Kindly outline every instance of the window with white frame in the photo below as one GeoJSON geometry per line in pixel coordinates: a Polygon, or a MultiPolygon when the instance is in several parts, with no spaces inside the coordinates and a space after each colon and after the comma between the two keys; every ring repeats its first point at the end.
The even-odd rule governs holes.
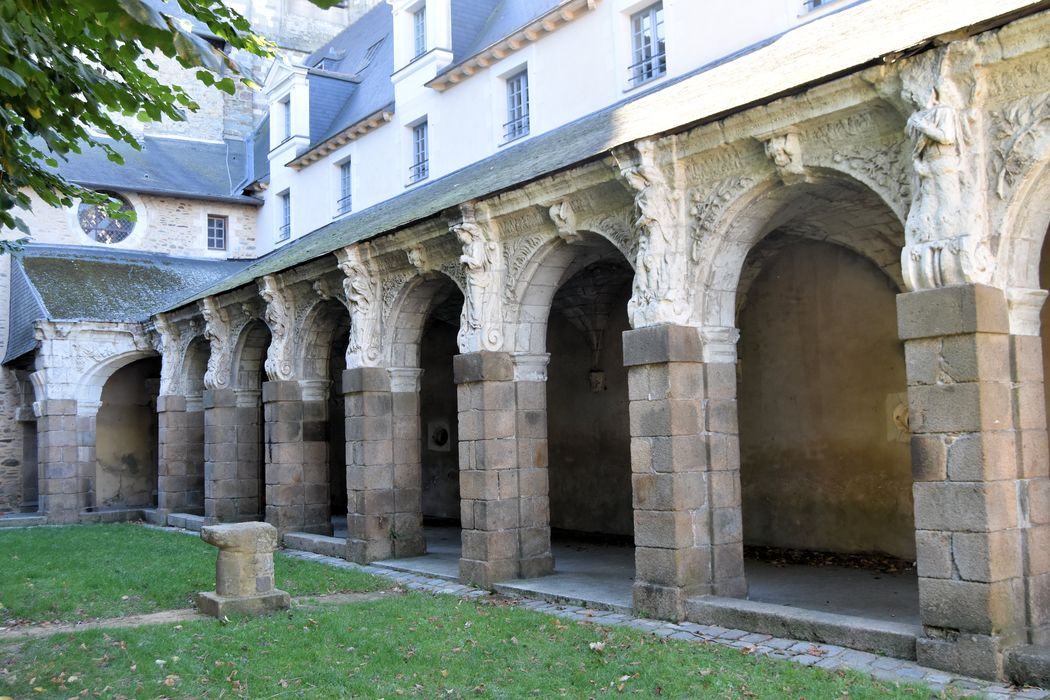
{"type": "Polygon", "coordinates": [[[427,48],[426,25],[426,6],[425,3],[412,14],[414,45],[414,51],[413,58],[418,57],[426,53],[427,48]]]}
{"type": "Polygon", "coordinates": [[[428,177],[429,171],[428,146],[428,124],[426,119],[412,127],[412,164],[410,168],[409,178],[410,182],[417,182],[428,177]]]}
{"type": "Polygon", "coordinates": [[[207,239],[207,248],[210,250],[226,250],[227,246],[227,240],[228,218],[225,216],[208,214],[207,219],[206,231],[207,239]]]}
{"type": "Polygon", "coordinates": [[[351,211],[352,205],[352,189],[351,164],[348,159],[339,165],[339,197],[337,201],[337,214],[342,215],[351,211]]]}
{"type": "Polygon", "coordinates": [[[286,140],[292,136],[292,130],[291,119],[292,113],[290,96],[281,102],[282,132],[283,139],[286,140]]]}
{"type": "Polygon", "coordinates": [[[291,232],[291,196],[289,191],[278,195],[280,201],[281,213],[281,224],[278,229],[277,236],[278,241],[289,240],[291,232]]]}
{"type": "Polygon", "coordinates": [[[530,121],[528,75],[527,69],[523,69],[506,79],[507,99],[507,121],[504,125],[504,141],[511,141],[527,135],[530,127],[530,121]]]}
{"type": "Polygon", "coordinates": [[[632,63],[629,69],[631,85],[638,85],[665,74],[666,70],[666,60],[662,2],[658,2],[632,15],[630,19],[632,44],[632,63]]]}

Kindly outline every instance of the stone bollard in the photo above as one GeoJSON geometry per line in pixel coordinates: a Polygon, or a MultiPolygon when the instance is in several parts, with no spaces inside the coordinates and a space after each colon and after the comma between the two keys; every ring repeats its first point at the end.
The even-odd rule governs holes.
{"type": "Polygon", "coordinates": [[[291,607],[289,593],[275,589],[273,553],[277,546],[277,531],[272,525],[261,522],[242,523],[204,526],[200,532],[202,540],[219,548],[216,566],[216,591],[198,593],[197,606],[202,613],[221,618],[231,614],[258,614],[291,607]]]}

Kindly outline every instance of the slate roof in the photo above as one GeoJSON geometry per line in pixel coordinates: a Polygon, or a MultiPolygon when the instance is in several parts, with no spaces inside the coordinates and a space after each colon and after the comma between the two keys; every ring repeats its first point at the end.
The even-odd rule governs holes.
{"type": "Polygon", "coordinates": [[[441,72],[447,72],[466,59],[509,36],[563,3],[567,0],[453,0],[452,9],[453,33],[453,62],[441,72]],[[458,15],[462,24],[458,28],[456,23],[458,15]]]}
{"type": "Polygon", "coordinates": [[[12,260],[9,337],[5,363],[35,348],[32,324],[37,319],[64,320],[146,321],[154,314],[235,273],[246,265],[245,261],[194,259],[134,251],[74,246],[51,246],[30,244],[22,256],[12,260]]]}
{"type": "Polygon", "coordinates": [[[47,313],[39,294],[28,278],[23,267],[12,259],[10,274],[8,329],[7,345],[3,362],[13,360],[34,349],[36,345],[33,322],[38,319],[47,318],[47,313]]]}
{"type": "Polygon", "coordinates": [[[390,79],[393,71],[392,15],[390,5],[384,2],[375,7],[317,51],[304,59],[303,64],[310,68],[308,79],[310,83],[310,147],[316,146],[363,119],[391,106],[394,101],[393,85],[390,79]],[[322,59],[326,59],[324,71],[314,68],[322,59]]]}
{"type": "Polygon", "coordinates": [[[107,143],[123,156],[125,163],[120,165],[109,160],[103,149],[86,145],[80,154],[70,153],[67,160],[59,160],[58,171],[69,180],[91,189],[107,189],[245,204],[261,205],[261,200],[235,193],[235,187],[245,179],[247,161],[244,140],[230,140],[219,143],[150,136],[139,139],[141,150],[136,150],[124,143],[101,138],[97,139],[100,143],[107,143]]]}

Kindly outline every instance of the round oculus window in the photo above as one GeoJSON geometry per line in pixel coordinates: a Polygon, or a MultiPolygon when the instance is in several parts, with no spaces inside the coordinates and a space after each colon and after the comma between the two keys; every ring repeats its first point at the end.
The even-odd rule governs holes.
{"type": "Polygon", "coordinates": [[[121,242],[129,236],[135,227],[134,215],[135,211],[130,202],[123,197],[111,192],[101,192],[117,202],[121,215],[127,215],[128,218],[111,216],[107,206],[84,203],[79,205],[78,216],[79,224],[86,235],[91,239],[97,242],[109,244],[121,242]]]}

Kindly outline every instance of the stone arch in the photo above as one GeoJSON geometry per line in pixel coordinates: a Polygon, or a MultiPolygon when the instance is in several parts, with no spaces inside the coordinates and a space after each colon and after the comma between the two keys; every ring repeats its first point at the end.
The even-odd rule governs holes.
{"type": "Polygon", "coordinates": [[[554,297],[564,283],[582,270],[601,261],[620,263],[628,270],[633,270],[633,266],[617,245],[601,233],[583,230],[571,244],[558,236],[541,245],[532,255],[513,286],[514,298],[517,302],[517,314],[507,320],[505,330],[507,349],[512,352],[537,354],[546,352],[547,323],[554,297]]]}
{"type": "Polygon", "coordinates": [[[234,347],[232,362],[232,378],[231,387],[239,391],[260,391],[263,371],[267,351],[272,338],[269,328],[262,320],[252,319],[241,329],[234,347]]]}
{"type": "Polygon", "coordinates": [[[136,349],[116,354],[97,363],[83,373],[77,385],[76,396],[78,403],[78,413],[91,414],[98,407],[104,385],[116,372],[130,364],[139,360],[155,357],[159,357],[158,352],[136,349]]]}
{"type": "Polygon", "coordinates": [[[904,244],[904,224],[880,195],[855,179],[830,171],[824,171],[807,182],[787,186],[772,178],[758,183],[728,206],[715,230],[694,243],[693,259],[696,265],[694,317],[709,338],[722,330],[734,328],[741,282],[747,283],[754,274],[744,265],[752,249],[774,231],[835,244],[849,249],[870,260],[888,276],[900,290],[905,288],[901,271],[900,252],[904,244]],[[848,230],[843,231],[842,222],[848,222],[848,230]]]}
{"type": "Polygon", "coordinates": [[[997,227],[1001,234],[998,247],[997,263],[993,280],[999,286],[1009,288],[1040,289],[1040,256],[1050,225],[1050,147],[1038,166],[1031,168],[1028,176],[1016,188],[1006,206],[1001,225],[997,227]]]}
{"type": "MultiPolygon", "coordinates": [[[[338,336],[347,336],[350,325],[350,316],[345,305],[333,299],[320,300],[312,306],[306,314],[298,334],[295,376],[304,380],[328,380],[330,375],[329,365],[333,346],[341,346],[345,355],[347,338],[338,336]]],[[[346,369],[344,358],[342,368],[346,369]]]]}
{"type": "Polygon", "coordinates": [[[443,272],[431,271],[416,276],[405,283],[387,315],[387,324],[384,330],[386,338],[385,346],[390,349],[390,367],[418,368],[420,363],[420,344],[425,324],[431,312],[453,296],[464,294],[460,282],[443,272]]]}
{"type": "Polygon", "coordinates": [[[156,408],[160,385],[161,365],[160,357],[155,354],[147,354],[122,365],[108,376],[99,394],[99,404],[93,418],[82,417],[77,421],[91,420],[94,424],[94,455],[89,506],[98,509],[156,507],[159,483],[158,457],[159,426],[156,408]]]}
{"type": "Polygon", "coordinates": [[[186,349],[180,369],[180,384],[186,397],[202,397],[204,390],[204,377],[207,367],[211,350],[209,341],[202,335],[198,335],[191,340],[186,349]]]}

